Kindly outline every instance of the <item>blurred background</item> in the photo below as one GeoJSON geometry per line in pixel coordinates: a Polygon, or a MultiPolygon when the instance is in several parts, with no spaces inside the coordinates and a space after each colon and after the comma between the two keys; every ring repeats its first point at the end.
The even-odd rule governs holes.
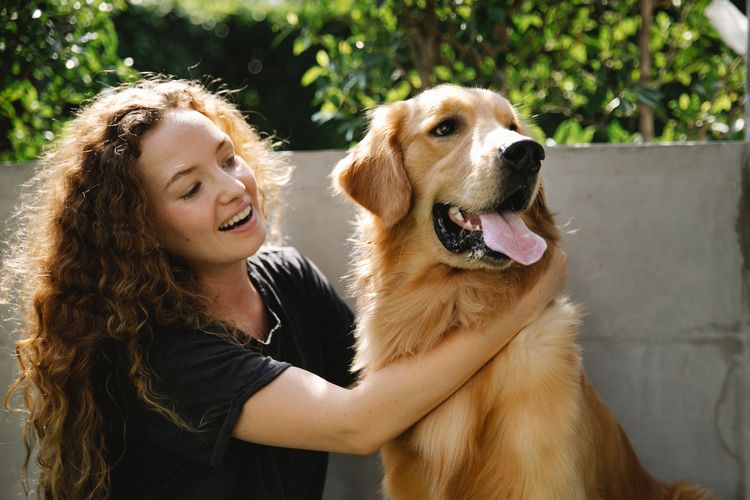
{"type": "MultiPolygon", "coordinates": [[[[362,111],[375,105],[409,97],[421,89],[442,82],[491,87],[507,95],[547,144],[657,142],[743,139],[745,60],[723,41],[705,13],[709,0],[573,0],[569,1],[407,0],[269,0],[265,1],[219,0],[208,2],[197,0],[2,0],[0,8],[0,161],[32,161],[81,102],[107,86],[136,78],[139,72],[165,73],[239,90],[235,100],[259,129],[282,140],[287,150],[314,150],[346,147],[361,136],[364,124],[362,111]]],[[[742,11],[745,2],[733,0],[742,11]]]]}
{"type": "MultiPolygon", "coordinates": [[[[580,337],[589,378],[621,422],[644,464],[657,476],[671,482],[687,476],[714,489],[721,499],[742,500],[750,495],[750,156],[746,133],[747,27],[745,2],[725,0],[597,0],[544,1],[432,0],[213,0],[0,0],[0,237],[10,228],[6,220],[37,156],[54,141],[64,123],[82,103],[104,88],[136,79],[143,71],[200,80],[213,89],[234,89],[233,99],[257,128],[280,142],[297,168],[288,198],[286,240],[314,259],[344,297],[353,207],[331,197],[327,176],[346,148],[363,136],[367,108],[404,98],[442,82],[489,87],[504,93],[520,111],[534,136],[548,147],[544,173],[549,203],[564,229],[570,264],[568,291],[587,311],[580,337]]],[[[325,500],[377,499],[380,472],[377,457],[338,456],[333,456],[325,500]]],[[[19,470],[24,454],[19,435],[20,416],[4,413],[0,421],[0,498],[20,498],[19,470]]],[[[15,334],[12,318],[0,324],[0,380],[7,388],[18,373],[13,356],[15,334]]]]}

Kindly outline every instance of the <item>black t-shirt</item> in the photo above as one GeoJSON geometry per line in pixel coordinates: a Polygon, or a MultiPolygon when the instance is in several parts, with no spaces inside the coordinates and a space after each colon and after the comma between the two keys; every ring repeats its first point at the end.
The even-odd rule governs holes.
{"type": "Polygon", "coordinates": [[[291,365],[306,369],[340,386],[347,386],[354,380],[349,368],[353,352],[353,316],[317,268],[293,248],[265,248],[248,260],[248,275],[264,299],[269,330],[266,344],[253,339],[248,346],[240,346],[215,335],[182,329],[157,329],[146,352],[149,365],[156,377],[155,388],[173,404],[178,414],[200,430],[195,432],[183,430],[139,401],[131,385],[120,383],[120,398],[126,418],[125,444],[123,451],[112,454],[112,499],[314,499],[322,496],[328,457],[326,453],[264,446],[231,438],[231,432],[245,401],[291,365]]]}

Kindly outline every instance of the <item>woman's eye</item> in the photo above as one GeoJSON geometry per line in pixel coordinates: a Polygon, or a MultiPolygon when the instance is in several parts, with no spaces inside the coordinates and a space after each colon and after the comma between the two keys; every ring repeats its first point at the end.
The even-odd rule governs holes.
{"type": "Polygon", "coordinates": [[[440,122],[437,126],[432,129],[431,134],[437,137],[443,137],[448,136],[456,132],[459,127],[459,121],[453,118],[449,118],[440,122]]]}
{"type": "Polygon", "coordinates": [[[237,163],[237,156],[233,153],[231,156],[224,161],[224,168],[228,169],[231,168],[235,167],[237,163]]]}
{"type": "Polygon", "coordinates": [[[181,197],[183,199],[187,199],[191,198],[197,194],[200,188],[200,183],[197,183],[192,186],[190,190],[181,197]]]}

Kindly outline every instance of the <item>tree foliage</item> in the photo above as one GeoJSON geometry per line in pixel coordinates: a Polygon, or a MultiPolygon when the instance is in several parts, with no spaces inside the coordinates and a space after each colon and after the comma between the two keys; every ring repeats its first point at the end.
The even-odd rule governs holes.
{"type": "Polygon", "coordinates": [[[117,55],[117,36],[109,14],[123,7],[123,0],[42,0],[33,2],[17,0],[3,3],[0,9],[0,22],[3,26],[0,36],[0,160],[28,161],[36,158],[47,142],[53,139],[64,121],[75,107],[98,90],[127,78],[134,73],[117,55]]]}
{"type": "Polygon", "coordinates": [[[307,68],[315,63],[313,53],[293,56],[292,45],[298,30],[286,22],[284,12],[273,11],[261,2],[242,2],[238,0],[222,0],[215,2],[200,2],[196,0],[141,0],[138,5],[132,4],[114,17],[119,40],[118,52],[122,58],[131,58],[137,70],[173,75],[178,77],[201,80],[211,88],[228,88],[234,90],[230,98],[246,115],[249,121],[263,133],[273,136],[287,147],[295,149],[316,149],[340,147],[345,144],[336,135],[332,125],[317,125],[312,123],[314,88],[300,86],[300,78],[307,68]]]}
{"type": "Polygon", "coordinates": [[[710,0],[657,0],[648,32],[653,63],[645,79],[640,75],[638,35],[642,25],[638,0],[572,0],[564,2],[469,0],[323,0],[317,9],[305,10],[302,31],[295,44],[295,52],[315,51],[316,64],[305,73],[301,83],[316,87],[317,122],[335,122],[348,141],[358,138],[363,128],[362,110],[381,103],[404,99],[427,87],[441,82],[492,87],[507,95],[535,125],[537,133],[557,143],[602,142],[637,142],[643,139],[638,129],[638,105],[652,107],[657,141],[741,139],[744,125],[744,60],[723,44],[702,12],[710,0]]]}
{"type": "Polygon", "coordinates": [[[655,139],[661,141],[741,139],[744,131],[744,60],[723,44],[703,14],[709,0],[654,0],[653,17],[647,27],[651,67],[643,74],[639,40],[643,24],[639,6],[648,0],[495,1],[491,0],[218,0],[211,2],[194,0],[6,0],[0,6],[0,160],[34,160],[79,104],[105,87],[137,76],[136,69],[205,80],[220,78],[227,87],[240,89],[234,99],[260,129],[284,140],[291,149],[343,148],[363,134],[365,109],[411,96],[430,85],[445,82],[494,88],[507,95],[531,123],[535,134],[556,143],[641,141],[639,115],[645,106],[652,110],[655,139]]]}

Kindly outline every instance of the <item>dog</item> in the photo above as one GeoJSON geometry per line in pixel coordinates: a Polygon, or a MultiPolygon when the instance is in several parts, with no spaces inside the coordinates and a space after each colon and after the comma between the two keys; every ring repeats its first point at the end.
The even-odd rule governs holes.
{"type": "MultiPolygon", "coordinates": [[[[546,202],[539,170],[546,153],[540,144],[524,135],[517,113],[507,100],[490,90],[440,85],[410,99],[374,108],[366,136],[334,167],[333,185],[362,208],[358,218],[352,287],[358,309],[357,348],[353,369],[365,374],[398,359],[431,348],[453,327],[482,328],[494,313],[513,304],[513,298],[529,290],[549,263],[546,248],[559,242],[561,236],[546,202]]],[[[576,338],[581,315],[577,307],[561,296],[450,398],[381,450],[384,495],[394,499],[591,499],[712,499],[714,494],[687,481],[671,485],[655,480],[640,464],[625,433],[586,379],[576,338]]]]}

